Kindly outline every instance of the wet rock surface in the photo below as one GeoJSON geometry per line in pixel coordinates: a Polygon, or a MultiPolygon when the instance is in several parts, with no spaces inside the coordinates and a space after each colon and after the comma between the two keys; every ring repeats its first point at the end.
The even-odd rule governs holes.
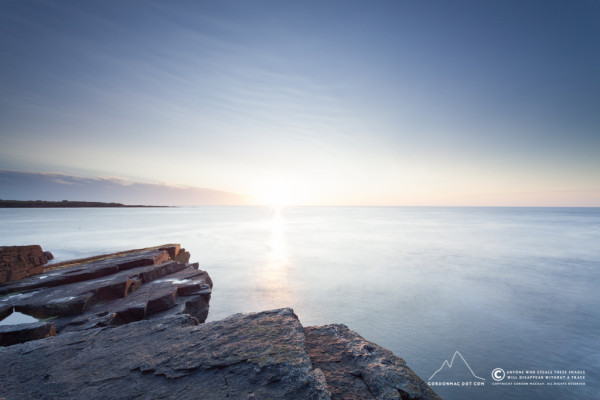
{"type": "Polygon", "coordinates": [[[0,398],[73,399],[226,399],[440,399],[400,358],[387,350],[367,341],[343,325],[303,327],[292,309],[286,308],[247,314],[236,314],[222,320],[204,323],[208,315],[213,283],[207,272],[200,270],[198,264],[189,264],[189,254],[177,244],[65,263],[63,268],[46,271],[40,275],[0,286],[0,320],[16,311],[48,320],[28,324],[0,326],[0,394],[0,398]]]}

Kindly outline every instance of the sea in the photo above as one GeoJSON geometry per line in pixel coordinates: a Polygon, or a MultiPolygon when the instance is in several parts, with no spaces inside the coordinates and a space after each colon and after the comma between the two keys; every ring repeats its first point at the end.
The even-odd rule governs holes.
{"type": "Polygon", "coordinates": [[[55,255],[54,262],[168,243],[180,243],[214,280],[209,322],[229,315],[291,306],[304,326],[341,323],[406,360],[408,366],[445,399],[597,399],[600,388],[600,208],[334,207],[210,207],[184,208],[0,209],[0,245],[38,244],[55,255]]]}

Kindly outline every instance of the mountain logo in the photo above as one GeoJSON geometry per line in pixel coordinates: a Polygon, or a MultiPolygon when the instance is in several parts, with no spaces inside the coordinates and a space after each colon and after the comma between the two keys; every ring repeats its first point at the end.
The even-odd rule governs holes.
{"type": "Polygon", "coordinates": [[[429,380],[430,381],[438,374],[442,375],[446,375],[450,374],[455,375],[464,375],[469,373],[475,378],[484,381],[485,379],[476,375],[471,368],[465,359],[459,351],[455,351],[449,363],[448,360],[444,360],[440,368],[433,373],[429,380]],[[455,361],[459,362],[455,366],[455,361]]]}

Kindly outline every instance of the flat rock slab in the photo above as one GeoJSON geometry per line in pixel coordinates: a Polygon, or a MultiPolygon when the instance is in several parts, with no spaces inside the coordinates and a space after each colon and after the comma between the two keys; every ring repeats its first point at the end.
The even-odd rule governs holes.
{"type": "Polygon", "coordinates": [[[0,349],[0,398],[73,399],[130,399],[134,398],[155,399],[330,399],[323,374],[314,369],[305,348],[304,331],[292,309],[280,309],[252,314],[238,314],[222,320],[198,325],[196,319],[186,315],[172,316],[154,320],[147,320],[109,328],[98,328],[63,334],[42,340],[29,342],[0,349]]]}
{"type": "Polygon", "coordinates": [[[52,287],[94,279],[113,274],[122,271],[138,267],[159,264],[166,262],[170,259],[170,254],[174,251],[170,248],[145,251],[94,261],[87,262],[72,266],[53,270],[9,284],[0,286],[0,295],[15,292],[24,292],[43,287],[52,287]]]}
{"type": "Polygon", "coordinates": [[[440,400],[439,396],[407,366],[404,360],[396,356],[390,351],[366,340],[344,325],[336,324],[304,328],[307,351],[315,368],[321,369],[325,376],[333,400],[377,399],[384,400],[440,400]]]}
{"type": "Polygon", "coordinates": [[[0,326],[0,346],[10,346],[28,341],[46,338],[50,336],[54,336],[56,332],[53,324],[45,322],[40,322],[36,323],[22,324],[0,326]]]}

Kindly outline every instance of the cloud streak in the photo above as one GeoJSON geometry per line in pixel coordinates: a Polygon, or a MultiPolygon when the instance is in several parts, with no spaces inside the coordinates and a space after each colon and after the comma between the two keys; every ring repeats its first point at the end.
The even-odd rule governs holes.
{"type": "Polygon", "coordinates": [[[246,205],[251,203],[251,198],[232,193],[202,188],[136,182],[112,177],[88,178],[56,173],[23,172],[0,170],[0,198],[7,200],[39,200],[58,201],[62,200],[83,201],[118,202],[126,204],[165,205],[171,206],[198,205],[246,205]]]}

